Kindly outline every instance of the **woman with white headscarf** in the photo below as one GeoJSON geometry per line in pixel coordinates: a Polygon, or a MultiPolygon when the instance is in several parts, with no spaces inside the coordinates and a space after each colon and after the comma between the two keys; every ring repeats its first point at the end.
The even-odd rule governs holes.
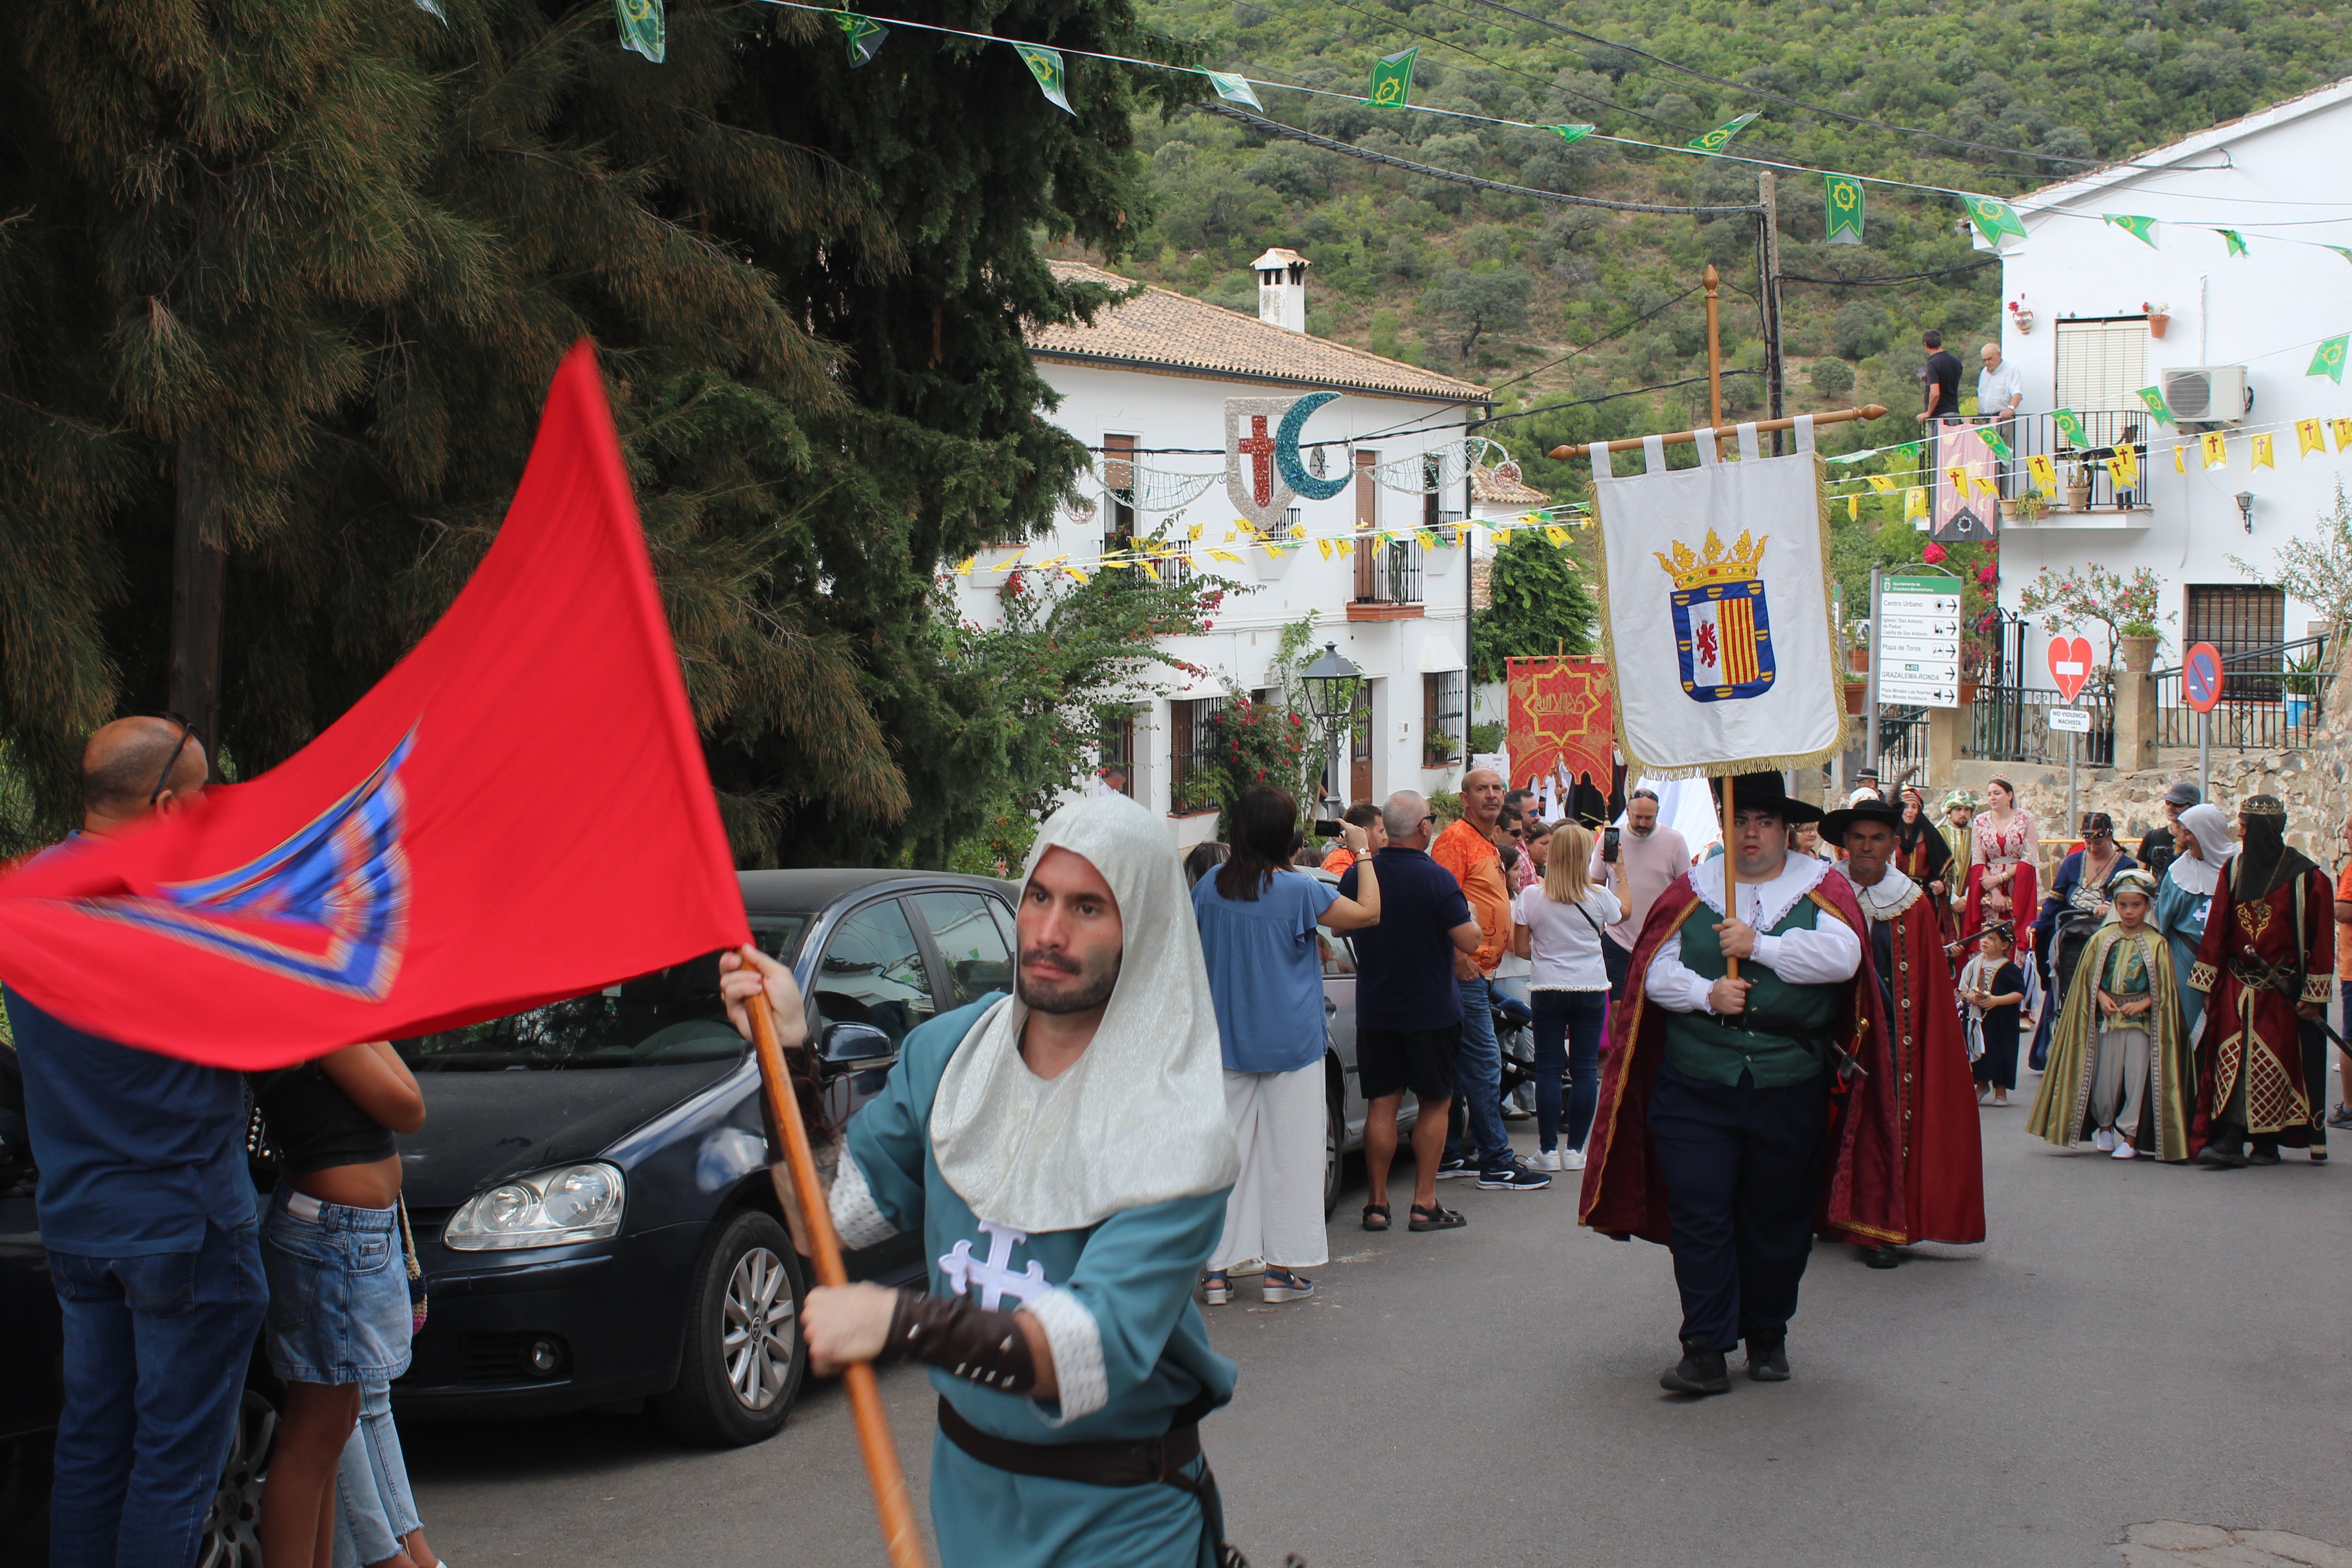
{"type": "MultiPolygon", "coordinates": [[[[919,1236],[929,1264],[929,1293],[862,1284],[811,1290],[802,1319],[814,1370],[896,1357],[926,1363],[940,1399],[931,1474],[931,1516],[944,1568],[1069,1568],[1079,1563],[1212,1568],[1223,1541],[1221,1508],[1200,1447],[1198,1421],[1231,1399],[1236,1369],[1211,1349],[1192,1289],[1222,1230],[1239,1162],[1227,1110],[1217,1018],[1181,869],[1159,818],[1123,795],[1068,804],[1042,826],[1027,864],[1017,921],[1016,996],[989,996],[910,1031],[883,1088],[847,1124],[827,1204],[845,1247],[868,1247],[902,1232],[919,1236]]],[[[763,994],[788,1050],[806,1038],[805,1015],[791,973],[748,946],[720,960],[730,1016],[748,1034],[744,1005],[763,994]]]]}
{"type": "MultiPolygon", "coordinates": [[[[2184,980],[2195,963],[2221,875],[2238,847],[2230,837],[2228,818],[2219,806],[2204,803],[2183,809],[2170,828],[2177,850],[2158,888],[2153,922],[2171,945],[2174,973],[2184,980]]],[[[2180,999],[2187,1024],[2187,1037],[2194,1041],[2200,1021],[2204,996],[2183,984],[2180,999]]]]}

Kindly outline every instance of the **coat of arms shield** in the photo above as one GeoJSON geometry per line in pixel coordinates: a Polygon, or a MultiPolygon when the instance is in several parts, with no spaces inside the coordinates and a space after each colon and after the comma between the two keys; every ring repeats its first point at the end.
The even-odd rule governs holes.
{"type": "Polygon", "coordinates": [[[1297,397],[1234,397],[1225,400],[1225,442],[1227,493],[1238,513],[1260,531],[1272,531],[1279,527],[1296,492],[1283,479],[1276,458],[1281,422],[1297,397]]]}
{"type": "Polygon", "coordinates": [[[1755,698],[1770,689],[1776,676],[1765,587],[1758,572],[1766,541],[1743,531],[1727,555],[1718,536],[1711,529],[1705,537],[1703,555],[1677,542],[1672,558],[1662,552],[1653,552],[1675,584],[1670,599],[1682,688],[1694,701],[1713,702],[1755,698]]]}

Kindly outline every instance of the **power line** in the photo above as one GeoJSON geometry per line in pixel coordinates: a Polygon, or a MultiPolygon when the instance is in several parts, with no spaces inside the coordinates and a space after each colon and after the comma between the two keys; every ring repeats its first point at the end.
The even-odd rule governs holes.
{"type": "Polygon", "coordinates": [[[1906,274],[1848,279],[1822,278],[1784,273],[1780,274],[1781,280],[1845,287],[1874,287],[1970,272],[1997,263],[2001,259],[1997,254],[1976,261],[1951,268],[1906,274]]]}

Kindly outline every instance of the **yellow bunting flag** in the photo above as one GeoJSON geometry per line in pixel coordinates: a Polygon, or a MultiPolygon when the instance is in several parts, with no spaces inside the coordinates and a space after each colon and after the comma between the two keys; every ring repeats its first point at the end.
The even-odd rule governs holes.
{"type": "Polygon", "coordinates": [[[1158,565],[1149,559],[1144,559],[1140,563],[1154,582],[1161,580],[1158,565]]]}
{"type": "Polygon", "coordinates": [[[1265,545],[1267,553],[1272,560],[1280,561],[1286,559],[1284,547],[1269,541],[1265,545]]]}
{"type": "Polygon", "coordinates": [[[1415,530],[1415,536],[1425,551],[1440,548],[1440,543],[1437,534],[1433,531],[1426,529],[1415,530]]]}
{"type": "Polygon", "coordinates": [[[2186,474],[2185,458],[2182,444],[2175,442],[2170,449],[2177,472],[2186,474]]]}
{"type": "Polygon", "coordinates": [[[2202,433],[2200,439],[2201,465],[2206,468],[2227,466],[2226,442],[2223,434],[2218,430],[2202,433]]]}
{"type": "Polygon", "coordinates": [[[1318,538],[1316,542],[1324,559],[1328,561],[1331,559],[1333,554],[1333,542],[1328,538],[1318,538]]]}
{"type": "Polygon", "coordinates": [[[1236,531],[1229,528],[1224,534],[1224,542],[1230,543],[1235,542],[1237,535],[1236,531]]]}
{"type": "Polygon", "coordinates": [[[1946,468],[1944,472],[1956,495],[1965,497],[1969,489],[1969,483],[1967,472],[1962,467],[1953,466],[1946,468]]]}
{"type": "Polygon", "coordinates": [[[2336,451],[2340,453],[2352,447],[2352,418],[2338,417],[2333,420],[2332,425],[2336,451]]]}
{"type": "Polygon", "coordinates": [[[1548,541],[1556,547],[1564,547],[1570,542],[1570,535],[1567,529],[1558,524],[1545,524],[1545,531],[1548,541]]]}
{"type": "Polygon", "coordinates": [[[1906,490],[1906,520],[1927,517],[1928,513],[1927,490],[1923,488],[1911,488],[1906,490]]]}
{"type": "Polygon", "coordinates": [[[1849,521],[1859,521],[1859,495],[1850,494],[1845,498],[1849,521]]]}
{"type": "Polygon", "coordinates": [[[1197,522],[1191,525],[1189,532],[1189,538],[1195,542],[1202,540],[1204,531],[1204,525],[1197,522]]]}
{"type": "Polygon", "coordinates": [[[2269,432],[2253,435],[2251,443],[2250,467],[2257,468],[2273,468],[2273,436],[2269,432]]]}
{"type": "Polygon", "coordinates": [[[2135,449],[2127,445],[2117,445],[2106,463],[2115,488],[2126,489],[2136,488],[2138,479],[2135,449]]]}
{"type": "Polygon", "coordinates": [[[1892,477],[1881,474],[1864,476],[1874,491],[1882,494],[1893,494],[1897,488],[1892,477]]]}
{"type": "Polygon", "coordinates": [[[2029,455],[2027,465],[2033,488],[2045,497],[2054,499],[2058,489],[2054,466],[2046,452],[2029,455]]]}
{"type": "Polygon", "coordinates": [[[1295,524],[1290,528],[1289,532],[1292,538],[1304,541],[1307,536],[1307,531],[1304,523],[1295,524]]]}
{"type": "Polygon", "coordinates": [[[1085,584],[1090,580],[1087,573],[1076,566],[1066,565],[1060,569],[1080,584],[1085,584]]]}
{"type": "Polygon", "coordinates": [[[1996,498],[1999,494],[1999,485],[1995,479],[1983,476],[1973,476],[1973,482],[1978,495],[1996,498]]]}
{"type": "Polygon", "coordinates": [[[953,570],[956,574],[961,576],[969,576],[975,570],[976,557],[968,557],[957,563],[953,570]]]}
{"type": "Polygon", "coordinates": [[[2306,457],[2315,451],[2325,454],[2326,449],[2322,421],[2316,418],[2305,418],[2297,422],[2295,426],[2299,458],[2306,457]]]}

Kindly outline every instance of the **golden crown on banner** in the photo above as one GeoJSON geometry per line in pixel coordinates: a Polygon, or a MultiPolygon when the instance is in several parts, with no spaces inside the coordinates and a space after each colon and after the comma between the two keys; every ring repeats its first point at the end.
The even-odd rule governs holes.
{"type": "Polygon", "coordinates": [[[1705,538],[1705,556],[1699,556],[1679,541],[1675,543],[1671,561],[1664,552],[1652,552],[1679,589],[1692,589],[1711,584],[1729,583],[1755,579],[1768,537],[1751,539],[1749,531],[1743,531],[1727,556],[1717,532],[1710,528],[1705,538]]]}

